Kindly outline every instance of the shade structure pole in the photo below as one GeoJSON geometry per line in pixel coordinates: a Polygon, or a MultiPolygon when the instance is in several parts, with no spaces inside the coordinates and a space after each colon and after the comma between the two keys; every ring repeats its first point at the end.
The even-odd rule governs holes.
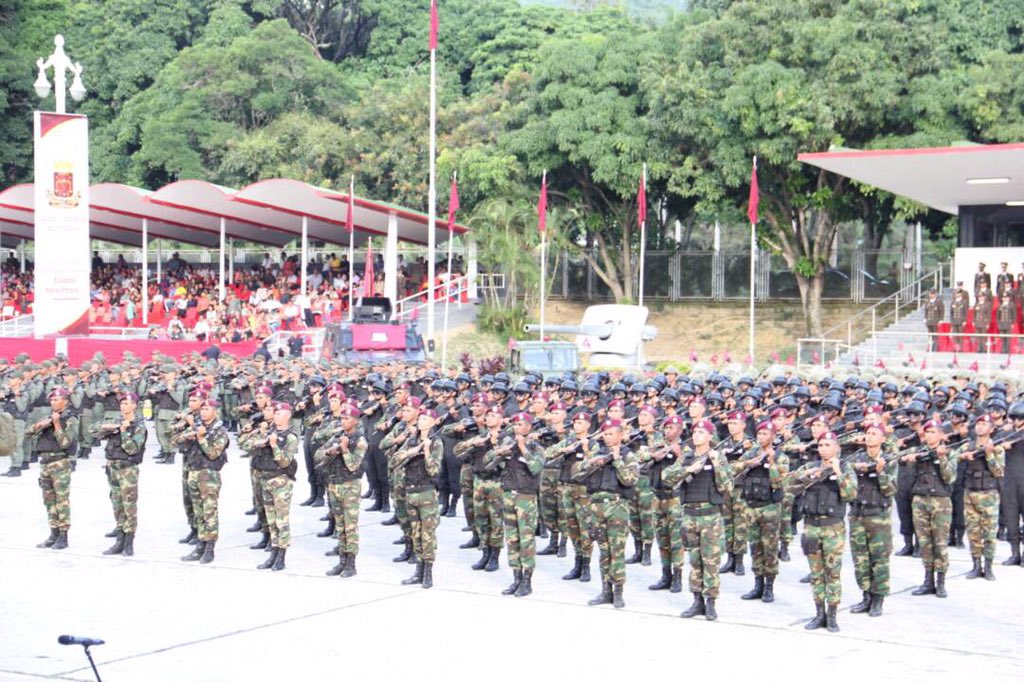
{"type": "Polygon", "coordinates": [[[156,242],[156,278],[159,283],[162,279],[162,257],[161,240],[157,239],[156,242]]]}
{"type": "Polygon", "coordinates": [[[228,238],[228,281],[233,282],[234,269],[233,264],[234,259],[234,255],[233,238],[228,238]]]}
{"type": "Polygon", "coordinates": [[[301,263],[301,268],[300,281],[301,291],[304,296],[308,295],[307,288],[307,272],[308,250],[308,216],[303,215],[302,220],[301,249],[301,253],[300,257],[301,263]]]}
{"type": "Polygon", "coordinates": [[[225,257],[226,235],[226,222],[223,216],[220,220],[219,258],[219,299],[222,303],[226,298],[225,282],[225,257]]]}
{"type": "Polygon", "coordinates": [[[142,314],[143,325],[148,326],[149,299],[148,288],[148,276],[149,272],[148,261],[148,219],[142,218],[142,253],[141,276],[142,314]]]}
{"type": "Polygon", "coordinates": [[[436,111],[437,101],[436,68],[436,49],[430,49],[430,119],[429,152],[428,220],[428,256],[427,269],[428,289],[427,334],[428,340],[433,343],[435,336],[435,303],[436,217],[436,111]]]}
{"type": "MultiPolygon", "coordinates": [[[[384,295],[394,303],[405,296],[400,296],[397,288],[398,280],[398,218],[396,212],[390,212],[388,218],[388,225],[384,258],[384,264],[385,282],[384,295]]],[[[393,313],[398,312],[397,307],[393,313]]]]}
{"type": "Polygon", "coordinates": [[[25,273],[26,265],[26,240],[22,239],[20,242],[20,271],[23,275],[25,273]]]}

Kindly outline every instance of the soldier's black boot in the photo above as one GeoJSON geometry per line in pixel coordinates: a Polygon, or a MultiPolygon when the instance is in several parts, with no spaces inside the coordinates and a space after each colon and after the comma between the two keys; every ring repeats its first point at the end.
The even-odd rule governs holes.
{"type": "Polygon", "coordinates": [[[487,572],[493,572],[498,570],[499,566],[500,548],[492,548],[491,552],[484,570],[487,572]]]}
{"type": "Polygon", "coordinates": [[[261,550],[265,549],[269,546],[270,542],[270,535],[269,530],[264,530],[260,541],[250,546],[250,549],[255,550],[261,550]]]}
{"type": "Polygon", "coordinates": [[[744,560],[744,555],[741,553],[736,553],[735,556],[735,563],[734,574],[737,576],[741,576],[745,575],[744,560]]]}
{"type": "Polygon", "coordinates": [[[312,483],[309,497],[305,500],[299,503],[299,506],[310,506],[316,498],[317,490],[318,487],[316,483],[312,483]]]}
{"type": "Polygon", "coordinates": [[[956,529],[955,535],[955,539],[954,546],[958,548],[964,548],[964,537],[965,529],[956,529]]]}
{"type": "Polygon", "coordinates": [[[705,599],[705,616],[706,620],[712,621],[717,620],[718,615],[715,606],[716,601],[715,598],[709,598],[711,597],[705,599]]]}
{"type": "Polygon", "coordinates": [[[194,544],[197,540],[197,529],[194,527],[190,527],[190,531],[187,536],[179,540],[179,544],[194,544]]]}
{"type": "Polygon", "coordinates": [[[257,566],[257,570],[263,570],[270,569],[274,564],[276,560],[277,555],[280,551],[278,547],[273,547],[270,552],[269,556],[264,562],[257,566]]]}
{"type": "Polygon", "coordinates": [[[125,533],[124,542],[124,547],[122,553],[123,556],[134,556],[134,541],[135,533],[125,533]]]}
{"type": "Polygon", "coordinates": [[[425,589],[433,588],[432,570],[433,562],[424,562],[422,574],[421,587],[425,589]]]}
{"type": "Polygon", "coordinates": [[[952,526],[949,531],[947,542],[947,546],[954,547],[956,543],[956,531],[952,526]]]}
{"type": "Polygon", "coordinates": [[[576,580],[580,578],[582,567],[582,558],[577,555],[575,559],[574,565],[573,569],[562,577],[563,580],[576,580]]]}
{"type": "Polygon", "coordinates": [[[643,552],[641,561],[641,565],[646,566],[651,566],[651,543],[644,543],[643,548],[643,552]]]}
{"type": "Polygon", "coordinates": [[[274,562],[271,568],[272,571],[280,571],[286,568],[285,560],[286,556],[286,548],[279,548],[274,562]]]}
{"type": "MultiPolygon", "coordinates": [[[[389,494],[386,490],[382,494],[382,502],[381,513],[391,513],[392,511],[389,494]]],[[[397,516],[396,521],[397,523],[397,516]]]]}
{"type": "Polygon", "coordinates": [[[118,530],[116,542],[108,549],[103,552],[104,555],[117,555],[122,553],[124,549],[124,533],[118,530]]]}
{"type": "Polygon", "coordinates": [[[385,520],[380,523],[384,526],[389,526],[398,525],[399,522],[396,515],[392,515],[392,516],[385,520]]]}
{"type": "Polygon", "coordinates": [[[365,509],[364,511],[377,512],[381,511],[382,507],[382,498],[381,494],[379,490],[375,491],[374,502],[371,506],[365,509]]]}
{"type": "Polygon", "coordinates": [[[257,511],[256,507],[255,505],[245,512],[245,515],[256,515],[257,511]]]}
{"type": "Polygon", "coordinates": [[[325,556],[340,556],[340,552],[336,544],[329,550],[324,553],[325,556]]]}
{"type": "Polygon", "coordinates": [[[205,543],[203,554],[199,560],[199,564],[206,564],[211,563],[215,557],[214,547],[215,548],[216,541],[209,541],[205,543]]]}
{"type": "Polygon", "coordinates": [[[403,586],[404,585],[422,584],[424,573],[424,562],[420,561],[417,561],[415,572],[410,578],[402,581],[403,586]]]}
{"type": "Polygon", "coordinates": [[[325,487],[317,485],[315,492],[315,496],[309,507],[321,507],[325,506],[325,487]]]}
{"type": "Polygon", "coordinates": [[[549,533],[547,527],[542,518],[538,518],[536,530],[536,537],[544,539],[548,538],[549,533]]]}
{"type": "Polygon", "coordinates": [[[694,600],[690,607],[681,613],[679,617],[686,618],[692,618],[699,615],[705,615],[706,610],[704,598],[700,592],[693,592],[694,600]]]}
{"type": "Polygon", "coordinates": [[[989,581],[994,581],[995,577],[993,571],[993,560],[990,558],[984,558],[984,578],[989,581]]]}
{"type": "Polygon", "coordinates": [[[336,524],[335,519],[333,515],[331,515],[328,520],[328,524],[325,529],[317,533],[317,537],[331,537],[335,534],[336,528],[336,524]]]}
{"type": "MultiPolygon", "coordinates": [[[[447,513],[445,515],[446,517],[453,518],[457,515],[458,500],[461,494],[456,493],[451,496],[450,502],[447,513]]],[[[387,500],[385,500],[385,504],[387,507],[387,500]]]]}
{"type": "Polygon", "coordinates": [[[10,477],[21,477],[21,468],[12,466],[3,476],[10,477]]]}
{"type": "Polygon", "coordinates": [[[117,537],[119,532],[120,532],[118,528],[114,527],[116,528],[104,534],[105,539],[106,538],[115,538],[117,537]]]}
{"type": "Polygon", "coordinates": [[[658,590],[665,590],[670,587],[672,580],[672,573],[671,566],[663,565],[662,570],[661,579],[657,582],[649,586],[648,589],[653,591],[658,590]]]}
{"type": "Polygon", "coordinates": [[[600,605],[612,603],[613,598],[611,582],[604,582],[603,584],[601,593],[594,598],[588,601],[588,605],[600,605]]]}
{"type": "Polygon", "coordinates": [[[948,595],[945,586],[945,572],[936,572],[935,591],[935,595],[939,598],[946,598],[948,595]]]}
{"type": "Polygon", "coordinates": [[[864,590],[863,594],[862,601],[850,608],[850,613],[855,614],[864,613],[869,611],[872,601],[872,594],[864,590]]]}
{"type": "Polygon", "coordinates": [[[913,534],[904,534],[903,536],[904,546],[894,554],[897,556],[911,556],[913,553],[913,534]]]}
{"type": "Polygon", "coordinates": [[[450,497],[447,493],[441,496],[439,514],[440,517],[446,517],[450,508],[450,497]]]}
{"type": "Polygon", "coordinates": [[[1020,541],[1011,541],[1010,543],[1011,556],[1002,562],[1003,566],[1021,565],[1020,541]]]}
{"type": "Polygon", "coordinates": [[[774,586],[775,576],[765,576],[765,583],[764,592],[761,598],[763,603],[770,603],[774,602],[774,586]]]}
{"type": "Polygon", "coordinates": [[[736,555],[728,552],[726,562],[720,567],[719,572],[720,574],[731,573],[735,568],[735,557],[736,555]]]}
{"type": "Polygon", "coordinates": [[[809,584],[811,581],[811,575],[809,572],[798,581],[802,584],[809,584]]]}
{"type": "Polygon", "coordinates": [[[339,563],[326,572],[326,576],[338,576],[344,571],[347,565],[348,558],[349,554],[339,554],[339,563]]]}
{"type": "Polygon", "coordinates": [[[523,572],[517,569],[513,571],[513,581],[507,588],[502,591],[502,595],[512,595],[516,593],[523,578],[523,572]]]}
{"type": "Polygon", "coordinates": [[[682,589],[682,584],[681,580],[682,572],[682,568],[672,568],[672,581],[669,589],[670,593],[679,593],[682,589]]]}
{"type": "Polygon", "coordinates": [[[349,578],[357,575],[356,562],[356,555],[348,552],[347,557],[347,562],[345,567],[341,574],[341,578],[349,578]]]}
{"type": "Polygon", "coordinates": [[[393,562],[399,563],[408,561],[413,555],[413,550],[412,541],[406,537],[403,552],[393,559],[393,562]]]}
{"type": "Polygon", "coordinates": [[[638,539],[634,539],[634,554],[625,560],[625,564],[636,564],[640,562],[642,557],[642,542],[638,539]]]}
{"type": "Polygon", "coordinates": [[[836,618],[837,616],[837,605],[829,605],[827,609],[826,618],[826,626],[829,632],[835,633],[840,631],[836,618]]]}
{"type": "Polygon", "coordinates": [[[515,597],[524,597],[532,594],[532,575],[533,571],[530,569],[525,569],[522,574],[522,579],[517,589],[514,594],[515,597]]]}
{"type": "Polygon", "coordinates": [[[166,454],[165,458],[160,461],[161,464],[173,464],[175,460],[175,453],[171,452],[166,454]]]}
{"type": "Polygon", "coordinates": [[[565,558],[567,555],[567,536],[563,533],[560,539],[557,555],[560,558],[565,558]]]}
{"type": "Polygon", "coordinates": [[[816,615],[812,619],[808,620],[804,627],[807,630],[814,630],[826,626],[826,613],[824,604],[819,602],[815,602],[816,608],[816,615]]]}
{"type": "Polygon", "coordinates": [[[460,549],[468,549],[475,548],[479,547],[480,543],[479,537],[476,531],[473,530],[471,538],[466,542],[459,546],[460,549]]]}
{"type": "Polygon", "coordinates": [[[999,541],[1006,541],[1008,536],[1008,531],[1006,526],[1000,524],[997,529],[997,534],[996,539],[999,541]]]}
{"type": "Polygon", "coordinates": [[[66,549],[68,546],[67,531],[61,530],[63,531],[59,531],[57,538],[53,544],[52,549],[59,550],[66,549]]]}
{"type": "Polygon", "coordinates": [[[559,531],[552,530],[550,534],[550,540],[548,545],[544,548],[536,552],[536,554],[545,556],[550,555],[556,555],[558,550],[559,535],[559,531]]]}
{"type": "Polygon", "coordinates": [[[197,541],[196,545],[191,553],[181,558],[181,560],[186,562],[197,561],[202,557],[205,545],[205,542],[197,541]]]}
{"type": "Polygon", "coordinates": [[[368,499],[374,496],[374,491],[372,487],[368,487],[365,492],[362,493],[361,496],[362,499],[368,499]]]}
{"type": "Polygon", "coordinates": [[[471,566],[471,570],[483,570],[488,564],[492,550],[489,546],[484,546],[481,557],[478,561],[471,566]]]}
{"type": "Polygon", "coordinates": [[[52,547],[58,538],[59,532],[57,528],[51,528],[49,537],[42,542],[36,545],[39,548],[48,548],[52,547]]]}
{"type": "Polygon", "coordinates": [[[254,533],[263,531],[263,526],[258,517],[251,526],[246,529],[246,532],[254,533]]]}
{"type": "Polygon", "coordinates": [[[745,594],[741,595],[741,600],[753,600],[760,599],[764,596],[765,580],[763,576],[755,576],[755,583],[753,589],[745,594]]]}
{"type": "Polygon", "coordinates": [[[935,582],[934,572],[926,569],[924,583],[910,593],[914,596],[920,596],[924,595],[935,594],[936,589],[935,582]]]}
{"type": "Polygon", "coordinates": [[[882,595],[872,595],[872,601],[870,606],[869,615],[871,617],[878,617],[882,615],[884,598],[882,595]]]}
{"type": "Polygon", "coordinates": [[[625,604],[623,598],[623,584],[614,584],[612,594],[612,603],[614,608],[619,609],[624,608],[625,604]]]}
{"type": "Polygon", "coordinates": [[[972,569],[966,576],[967,579],[975,579],[983,577],[984,574],[982,568],[981,561],[981,557],[972,557],[972,569]]]}
{"type": "Polygon", "coordinates": [[[591,578],[590,565],[590,557],[581,557],[581,569],[579,581],[582,582],[590,582],[591,578]]]}
{"type": "Polygon", "coordinates": [[[789,562],[791,559],[788,549],[789,543],[785,541],[781,541],[779,551],[779,560],[785,562],[789,562]]]}
{"type": "Polygon", "coordinates": [[[921,550],[920,539],[915,536],[914,540],[913,555],[911,555],[915,558],[921,558],[921,550]]]}

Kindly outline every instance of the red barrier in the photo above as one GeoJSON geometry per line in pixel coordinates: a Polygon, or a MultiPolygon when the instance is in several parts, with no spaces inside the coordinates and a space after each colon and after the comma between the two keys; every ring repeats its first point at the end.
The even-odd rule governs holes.
{"type": "MultiPolygon", "coordinates": [[[[110,364],[121,362],[123,351],[130,351],[143,362],[150,362],[155,351],[179,359],[183,356],[195,352],[201,353],[212,345],[206,342],[158,340],[119,340],[84,338],[67,338],[68,349],[67,353],[70,366],[77,366],[93,357],[97,351],[102,352],[110,364]]],[[[54,358],[56,340],[52,339],[13,338],[0,338],[0,356],[11,360],[21,353],[28,353],[33,363],[54,358]]],[[[256,340],[247,342],[218,344],[221,351],[239,357],[251,355],[260,346],[256,340]]]]}
{"type": "Polygon", "coordinates": [[[32,361],[37,363],[48,359],[52,359],[55,353],[55,341],[51,339],[13,338],[0,338],[0,356],[12,361],[16,356],[22,353],[27,353],[32,361]]]}

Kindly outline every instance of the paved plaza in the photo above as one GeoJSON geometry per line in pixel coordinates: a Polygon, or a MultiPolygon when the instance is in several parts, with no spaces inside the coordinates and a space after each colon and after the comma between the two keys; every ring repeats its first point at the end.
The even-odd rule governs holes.
{"type": "Polygon", "coordinates": [[[797,544],[776,585],[776,603],[768,605],[738,599],[754,583],[749,571],[745,577],[724,576],[718,623],[678,619],[691,596],[646,590],[659,577],[659,567],[628,566],[624,611],[585,606],[599,589],[596,555],[592,564],[596,580],[588,584],[561,581],[573,558],[539,557],[533,596],[521,599],[499,595],[511,579],[503,556],[498,574],[469,570],[479,553],[456,548],[465,538],[462,518],[442,519],[434,589],[401,586],[413,566],[393,563],[395,530],[381,525],[382,513],[362,513],[358,576],[348,580],[323,575],[335,560],[323,555],[331,543],[316,537],[324,510],[297,506],[309,489],[297,484],[292,516],[294,541],[283,573],[254,570],[266,554],[248,549],[259,535],[244,532],[250,522],[248,464],[232,446],[221,498],[221,535],[215,563],[205,566],[179,561],[188,549],[176,541],[187,532],[180,500],[180,464],[165,466],[146,460],[140,474],[140,525],[134,558],[101,556],[112,541],[102,537],[113,525],[101,458],[81,462],[73,479],[70,548],[61,552],[34,547],[48,534],[34,465],[21,479],[0,478],[0,605],[0,680],[47,679],[94,680],[80,647],[57,645],[58,634],[73,634],[106,640],[92,651],[104,681],[143,680],[295,680],[309,678],[412,680],[634,679],[683,678],[691,675],[766,680],[830,672],[830,679],[913,680],[926,677],[988,680],[1020,679],[1024,658],[1024,569],[998,566],[1008,551],[1000,544],[995,583],[963,578],[971,564],[966,550],[953,549],[948,599],[909,596],[923,575],[920,560],[893,557],[893,591],[882,618],[849,615],[848,608],[859,599],[847,550],[839,634],[803,631],[803,622],[814,612],[809,587],[797,581],[808,569],[797,544]]]}

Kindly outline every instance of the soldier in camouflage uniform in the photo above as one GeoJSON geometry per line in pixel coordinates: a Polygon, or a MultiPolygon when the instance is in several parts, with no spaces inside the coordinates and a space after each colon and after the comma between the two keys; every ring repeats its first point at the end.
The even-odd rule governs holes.
{"type": "Polygon", "coordinates": [[[30,407],[29,397],[22,390],[23,378],[20,372],[15,371],[7,377],[7,389],[0,405],[0,409],[12,416],[15,433],[15,440],[14,449],[11,454],[11,464],[9,470],[4,475],[8,477],[21,477],[21,471],[28,469],[28,461],[25,455],[24,445],[27,419],[30,407]]]}
{"type": "Polygon", "coordinates": [[[758,425],[756,433],[757,445],[743,455],[739,461],[732,463],[735,487],[733,495],[742,499],[749,526],[749,536],[755,585],[751,591],[740,597],[745,600],[759,599],[765,603],[772,603],[774,599],[774,582],[779,570],[779,533],[781,522],[781,501],[783,496],[784,478],[789,472],[789,458],[774,446],[775,427],[771,421],[765,421],[758,425]]]}
{"type": "Polygon", "coordinates": [[[315,465],[326,481],[329,508],[335,520],[339,563],[328,571],[327,575],[339,575],[343,578],[356,576],[356,557],[359,547],[359,506],[361,483],[365,456],[368,445],[367,440],[360,429],[361,414],[357,407],[342,404],[343,392],[336,391],[329,394],[329,403],[332,411],[340,416],[341,433],[316,452],[315,465]]]}
{"type": "Polygon", "coordinates": [[[945,313],[943,302],[938,298],[936,289],[933,288],[928,291],[929,297],[925,304],[925,318],[926,328],[929,335],[929,346],[932,351],[938,351],[938,326],[942,322],[945,313]]]}
{"type": "MultiPolygon", "coordinates": [[[[748,528],[748,510],[739,490],[734,490],[725,496],[723,507],[724,534],[726,561],[720,568],[719,574],[733,572],[738,576],[744,575],[743,558],[747,550],[748,528]]],[[[747,436],[747,414],[741,410],[734,410],[725,415],[728,435],[717,448],[732,465],[740,460],[754,446],[747,436]]]]}
{"type": "Polygon", "coordinates": [[[223,425],[217,418],[219,407],[218,401],[210,398],[201,398],[199,410],[199,420],[195,420],[190,413],[185,420],[191,419],[187,428],[180,433],[175,440],[176,445],[182,450],[184,466],[187,472],[188,490],[193,509],[193,517],[197,530],[197,543],[192,553],[183,557],[182,561],[198,561],[203,564],[212,562],[215,557],[214,549],[219,536],[218,504],[221,485],[221,470],[226,461],[229,436],[223,425]]]}
{"type": "Polygon", "coordinates": [[[967,462],[965,481],[965,504],[966,526],[973,566],[967,577],[971,579],[982,577],[990,581],[995,579],[992,565],[995,553],[997,527],[999,516],[999,487],[1005,472],[1005,452],[1002,446],[994,444],[991,437],[994,427],[991,415],[985,413],[975,421],[976,438],[962,446],[957,453],[958,459],[967,462]]]}
{"type": "MultiPolygon", "coordinates": [[[[590,582],[590,565],[593,542],[591,534],[590,507],[586,484],[578,482],[574,479],[578,466],[589,454],[592,447],[596,449],[597,443],[589,434],[592,416],[585,411],[578,411],[572,417],[572,432],[564,439],[549,447],[545,454],[545,460],[560,462],[559,487],[561,515],[566,521],[567,532],[573,544],[575,556],[574,568],[562,579],[590,582]]],[[[551,409],[566,411],[568,406],[564,403],[558,402],[551,409]]]]}
{"type": "Polygon", "coordinates": [[[591,525],[592,535],[599,549],[602,592],[587,603],[591,605],[612,604],[616,608],[624,608],[623,590],[626,577],[625,566],[625,543],[629,528],[629,499],[635,495],[635,483],[640,474],[637,455],[624,446],[623,423],[616,419],[607,419],[602,424],[602,445],[579,464],[576,479],[586,481],[591,505],[591,525]]]}
{"type": "MultiPolygon", "coordinates": [[[[474,479],[472,458],[467,456],[460,457],[459,452],[466,456],[466,450],[458,450],[457,443],[453,451],[453,455],[462,462],[460,470],[460,495],[462,499],[466,521],[466,527],[472,531],[472,536],[468,541],[460,545],[459,549],[472,549],[480,546],[480,541],[475,520],[473,505],[473,484],[474,479]]],[[[467,436],[477,436],[480,432],[488,430],[485,424],[485,415],[490,403],[489,399],[486,394],[481,392],[472,396],[469,406],[471,420],[464,420],[444,426],[441,432],[443,436],[450,438],[458,438],[465,440],[467,436]]]]}
{"type": "MultiPolygon", "coordinates": [[[[626,559],[627,564],[640,563],[645,566],[651,564],[651,551],[655,538],[654,496],[648,476],[640,476],[635,486],[636,497],[629,501],[630,515],[630,527],[634,540],[634,555],[626,559]]],[[[638,409],[636,417],[639,428],[629,434],[629,448],[635,451],[645,444],[650,443],[656,446],[662,437],[654,431],[654,425],[658,417],[657,407],[647,405],[638,409]]]]}
{"type": "MultiPolygon", "coordinates": [[[[541,518],[544,525],[551,530],[548,547],[538,551],[538,555],[555,555],[565,558],[568,539],[568,523],[560,502],[559,480],[561,472],[561,461],[551,462],[545,459],[541,481],[539,498],[541,518]]],[[[548,425],[537,424],[542,428],[533,432],[532,437],[538,439],[543,450],[556,444],[564,438],[568,430],[566,420],[568,414],[564,404],[558,403],[564,409],[558,410],[549,407],[546,394],[536,393],[531,402],[531,408],[534,412],[534,418],[538,420],[547,415],[548,425]]]]}
{"type": "Polygon", "coordinates": [[[887,454],[883,442],[886,437],[885,425],[881,423],[873,423],[865,428],[865,461],[851,464],[858,478],[857,499],[852,503],[849,518],[849,535],[856,580],[863,593],[862,601],[851,608],[851,613],[867,612],[874,617],[881,616],[884,599],[889,593],[890,557],[892,550],[892,528],[891,507],[897,488],[898,464],[895,458],[887,462],[883,455],[887,454]]]}
{"type": "Polygon", "coordinates": [[[117,555],[132,556],[134,552],[134,540],[137,527],[137,512],[139,465],[143,458],[147,437],[146,425],[138,409],[138,395],[129,391],[120,397],[121,421],[110,424],[101,434],[107,441],[105,452],[107,477],[110,488],[110,497],[117,530],[115,544],[103,553],[106,555],[117,555]]]}
{"type": "Polygon", "coordinates": [[[922,559],[925,569],[925,579],[923,584],[911,593],[916,596],[933,594],[941,598],[946,598],[945,577],[949,565],[947,544],[952,518],[952,504],[951,499],[952,485],[956,477],[956,462],[942,442],[944,438],[944,429],[941,422],[930,420],[924,424],[924,444],[920,450],[906,454],[901,459],[913,466],[912,505],[914,530],[919,539],[922,559]]]}
{"type": "Polygon", "coordinates": [[[440,438],[431,433],[438,420],[437,413],[431,409],[422,409],[418,418],[417,432],[411,435],[402,448],[394,454],[395,466],[405,468],[406,502],[414,553],[417,559],[417,569],[412,577],[403,581],[405,585],[419,584],[425,589],[433,586],[432,569],[436,556],[436,531],[439,521],[437,485],[443,458],[444,446],[440,438]]]}
{"type": "Polygon", "coordinates": [[[78,417],[70,408],[68,402],[69,391],[62,387],[56,387],[49,393],[50,415],[34,423],[30,429],[35,439],[35,450],[40,462],[39,482],[51,532],[49,537],[37,546],[64,550],[68,545],[68,533],[70,526],[70,486],[74,455],[77,448],[78,417]]]}
{"type": "Polygon", "coordinates": [[[286,553],[291,544],[290,521],[290,508],[298,461],[299,437],[292,429],[292,419],[293,409],[290,403],[278,401],[274,403],[273,424],[269,430],[268,442],[269,452],[266,457],[254,458],[251,465],[259,471],[261,499],[271,538],[271,554],[257,569],[284,570],[286,553]]]}
{"type": "Polygon", "coordinates": [[[840,447],[837,436],[830,431],[818,436],[817,443],[821,462],[807,464],[793,472],[787,480],[787,484],[805,489],[800,503],[805,526],[801,544],[810,566],[812,592],[817,614],[805,624],[805,628],[810,630],[825,627],[831,632],[839,632],[836,615],[841,596],[841,572],[845,535],[845,520],[846,504],[855,500],[857,492],[857,478],[850,465],[841,465],[839,457],[840,447]]]}
{"type": "Polygon", "coordinates": [[[170,365],[161,369],[161,382],[151,387],[148,392],[148,396],[151,400],[155,422],[155,432],[161,451],[154,461],[161,463],[173,464],[174,460],[174,448],[169,428],[185,401],[184,392],[184,386],[179,384],[174,366],[170,365]]]}
{"type": "Polygon", "coordinates": [[[664,436],[656,445],[643,445],[639,453],[641,476],[648,476],[655,500],[654,505],[657,540],[662,569],[661,580],[649,586],[649,590],[668,590],[673,593],[681,592],[681,575],[684,559],[682,541],[679,531],[681,524],[681,510],[678,489],[664,480],[664,471],[676,463],[683,454],[682,434],[685,427],[682,416],[672,415],[665,419],[662,425],[664,436]]]}
{"type": "Polygon", "coordinates": [[[484,570],[492,572],[497,570],[502,545],[504,544],[503,523],[503,496],[498,472],[486,469],[484,460],[487,452],[500,444],[504,415],[501,405],[491,405],[485,416],[485,431],[479,436],[464,440],[456,446],[454,453],[460,460],[472,462],[474,475],[474,517],[483,552],[480,560],[472,566],[473,570],[484,570]]]}
{"type": "Polygon", "coordinates": [[[708,621],[717,619],[716,601],[720,587],[719,565],[722,547],[721,505],[734,486],[730,466],[723,453],[710,447],[717,429],[710,420],[700,419],[691,425],[691,441],[694,448],[685,450],[680,458],[663,472],[663,477],[668,485],[681,484],[682,522],[682,539],[684,547],[689,553],[691,567],[689,586],[694,598],[693,604],[680,615],[685,619],[703,614],[708,621]]]}
{"type": "Polygon", "coordinates": [[[532,416],[528,413],[522,412],[511,418],[513,433],[511,437],[506,437],[498,447],[490,450],[485,457],[485,468],[499,470],[503,496],[503,507],[508,553],[508,562],[513,571],[513,583],[501,593],[522,598],[532,593],[532,578],[536,561],[535,533],[538,519],[537,496],[540,490],[541,472],[544,465],[543,448],[537,440],[528,438],[532,427],[532,416]]]}
{"type": "Polygon", "coordinates": [[[388,464],[388,474],[391,493],[394,500],[394,513],[402,534],[403,552],[393,559],[394,562],[415,562],[415,556],[407,507],[405,477],[405,468],[397,465],[394,456],[416,432],[422,402],[419,397],[410,396],[406,400],[399,413],[400,420],[381,441],[379,446],[385,454],[388,464]]]}

